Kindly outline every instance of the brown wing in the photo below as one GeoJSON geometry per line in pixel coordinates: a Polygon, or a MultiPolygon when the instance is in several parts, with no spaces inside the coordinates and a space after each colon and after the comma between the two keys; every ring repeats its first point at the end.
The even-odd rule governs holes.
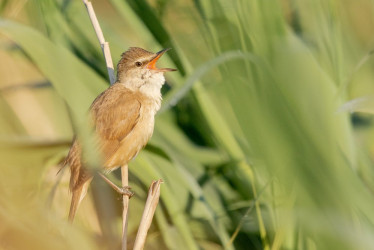
{"type": "Polygon", "coordinates": [[[133,129],[139,120],[141,104],[137,98],[136,94],[130,90],[120,85],[115,84],[99,96],[94,102],[91,107],[91,113],[95,127],[96,132],[101,140],[100,143],[100,150],[103,154],[106,160],[112,156],[117,150],[120,144],[120,141],[124,139],[133,129]]]}

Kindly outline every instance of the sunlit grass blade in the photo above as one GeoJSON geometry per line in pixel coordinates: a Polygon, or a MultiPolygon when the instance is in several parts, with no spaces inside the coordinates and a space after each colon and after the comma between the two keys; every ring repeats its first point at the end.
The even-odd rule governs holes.
{"type": "Polygon", "coordinates": [[[0,20],[0,31],[8,36],[20,45],[22,49],[26,52],[44,74],[51,82],[59,93],[67,102],[77,117],[82,117],[87,111],[94,98],[107,86],[106,82],[99,76],[76,58],[71,52],[64,48],[53,43],[38,32],[30,28],[14,22],[5,20],[0,20]],[[82,92],[85,95],[82,97],[82,92]]]}

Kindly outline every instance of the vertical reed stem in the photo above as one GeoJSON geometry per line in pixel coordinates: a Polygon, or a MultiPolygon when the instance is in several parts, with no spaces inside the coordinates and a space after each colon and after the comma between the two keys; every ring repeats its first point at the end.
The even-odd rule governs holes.
{"type": "MultiPolygon", "coordinates": [[[[123,220],[122,229],[122,250],[126,250],[127,248],[127,234],[128,216],[129,196],[125,195],[123,195],[123,203],[122,222],[123,220]]],[[[123,166],[122,165],[121,170],[122,186],[125,187],[125,186],[129,186],[128,179],[128,166],[127,164],[123,166]]]]}

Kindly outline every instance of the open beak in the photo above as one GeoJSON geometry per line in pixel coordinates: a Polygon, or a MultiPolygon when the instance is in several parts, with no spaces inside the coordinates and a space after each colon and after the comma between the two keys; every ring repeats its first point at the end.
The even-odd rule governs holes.
{"type": "Polygon", "coordinates": [[[155,71],[161,72],[176,71],[176,69],[168,68],[160,68],[160,69],[156,67],[156,63],[161,56],[167,51],[171,49],[170,48],[166,48],[156,53],[156,56],[147,64],[147,68],[153,70],[157,70],[155,71]]]}

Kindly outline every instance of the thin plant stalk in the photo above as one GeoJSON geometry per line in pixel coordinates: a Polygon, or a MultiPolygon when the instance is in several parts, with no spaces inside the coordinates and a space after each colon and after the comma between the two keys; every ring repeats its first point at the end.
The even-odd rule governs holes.
{"type": "MultiPolygon", "coordinates": [[[[127,248],[127,233],[128,217],[129,197],[128,195],[123,195],[123,205],[122,218],[123,222],[122,227],[122,250],[126,250],[127,248]]],[[[124,187],[129,186],[128,179],[128,166],[127,164],[121,167],[121,172],[122,186],[124,187]]]]}
{"type": "Polygon", "coordinates": [[[85,5],[89,15],[92,24],[102,49],[106,64],[109,78],[110,82],[110,84],[114,84],[116,80],[115,76],[114,71],[113,63],[108,42],[106,42],[102,31],[98,21],[92,5],[88,0],[82,0],[85,5]]]}
{"type": "Polygon", "coordinates": [[[156,181],[153,181],[149,189],[147,199],[143,213],[140,224],[135,241],[133,250],[142,250],[144,247],[147,234],[148,231],[150,227],[154,214],[159,201],[160,193],[160,187],[161,183],[163,183],[162,179],[160,179],[156,181]]]}
{"type": "MultiPolygon", "coordinates": [[[[144,248],[145,240],[155,212],[156,208],[158,204],[160,193],[160,185],[163,181],[161,179],[157,181],[153,181],[149,189],[147,200],[134,245],[134,250],[139,250],[144,248]]],[[[111,85],[115,83],[116,79],[115,79],[113,63],[110,52],[109,43],[105,41],[102,31],[93,8],[92,4],[87,0],[82,0],[86,7],[91,21],[102,49],[106,64],[111,85]]],[[[122,218],[123,222],[122,227],[122,250],[127,250],[127,234],[128,216],[129,200],[129,196],[123,194],[123,209],[122,218]]],[[[127,164],[121,167],[121,172],[122,186],[125,187],[129,186],[128,177],[128,166],[127,164]]]]}
{"type": "MultiPolygon", "coordinates": [[[[115,79],[113,63],[108,42],[105,41],[100,25],[98,21],[92,5],[88,0],[83,0],[89,15],[92,24],[100,44],[102,49],[106,64],[110,82],[111,85],[115,83],[116,79],[115,79]]],[[[122,218],[123,222],[122,231],[122,250],[126,250],[127,246],[127,222],[128,216],[129,198],[127,195],[123,195],[123,213],[122,218]]],[[[128,186],[128,166],[127,164],[121,167],[122,186],[128,186]]]]}

